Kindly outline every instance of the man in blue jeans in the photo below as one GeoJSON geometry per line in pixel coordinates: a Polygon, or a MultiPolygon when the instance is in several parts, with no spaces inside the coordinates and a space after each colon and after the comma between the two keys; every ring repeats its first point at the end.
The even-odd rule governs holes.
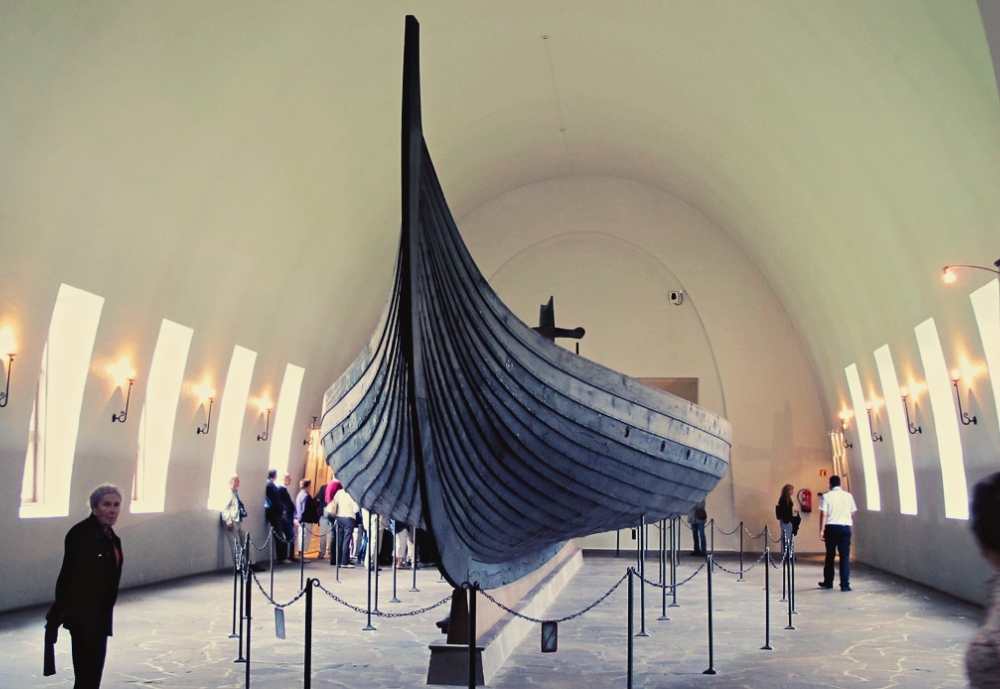
{"type": "Polygon", "coordinates": [[[839,554],[840,585],[841,591],[850,591],[850,553],[852,514],[858,510],[853,496],[841,488],[840,476],[832,475],[829,480],[830,489],[823,497],[821,505],[819,526],[821,540],[825,541],[826,553],[824,568],[824,580],[818,583],[821,588],[832,589],[834,577],[834,556],[839,554]]]}

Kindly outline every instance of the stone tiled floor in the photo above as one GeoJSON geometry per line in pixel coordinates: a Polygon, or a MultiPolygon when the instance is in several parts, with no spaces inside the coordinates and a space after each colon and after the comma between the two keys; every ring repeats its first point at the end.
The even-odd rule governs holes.
{"type": "MultiPolygon", "coordinates": [[[[657,592],[647,587],[647,637],[636,639],[636,687],[865,687],[963,687],[962,654],[980,619],[980,610],[859,566],[851,593],[815,589],[820,567],[804,561],[799,568],[795,631],[784,630],[788,619],[781,601],[781,570],[772,576],[772,652],[761,651],[764,631],[763,567],[755,568],[741,584],[720,570],[714,578],[716,677],[701,675],[707,664],[704,572],[678,591],[680,607],[667,610],[671,621],[659,622],[660,600],[657,592]]],[[[233,664],[237,645],[230,639],[232,579],[224,575],[208,575],[123,593],[116,611],[116,635],[111,642],[104,688],[161,687],[173,689],[210,689],[243,687],[243,665],[233,664]]],[[[448,606],[417,617],[376,619],[377,632],[363,632],[364,618],[317,591],[314,613],[313,687],[416,688],[424,685],[429,643],[441,638],[433,624],[448,606]]],[[[578,620],[559,625],[559,653],[540,654],[538,633],[532,632],[490,684],[498,689],[625,687],[625,586],[600,606],[578,620]]],[[[68,632],[61,633],[57,656],[59,675],[41,679],[42,609],[0,615],[0,639],[6,660],[0,667],[0,688],[72,687],[68,632]]],[[[253,687],[286,689],[302,685],[304,599],[297,601],[287,612],[285,641],[274,638],[274,613],[255,590],[251,681],[253,687]]],[[[554,617],[579,609],[606,590],[623,572],[627,560],[588,559],[570,587],[547,613],[554,617]]],[[[420,593],[409,593],[409,578],[399,578],[400,604],[389,604],[389,576],[380,578],[381,609],[394,612],[426,605],[449,595],[433,570],[418,571],[420,593]]],[[[344,570],[341,584],[334,583],[332,570],[323,563],[309,563],[306,571],[351,602],[364,604],[364,572],[358,569],[344,570]]],[[[298,569],[288,566],[276,572],[276,599],[286,601],[298,591],[298,569]]],[[[697,561],[684,558],[679,576],[692,572],[697,561]]],[[[268,575],[261,573],[258,578],[268,587],[268,575]]]]}

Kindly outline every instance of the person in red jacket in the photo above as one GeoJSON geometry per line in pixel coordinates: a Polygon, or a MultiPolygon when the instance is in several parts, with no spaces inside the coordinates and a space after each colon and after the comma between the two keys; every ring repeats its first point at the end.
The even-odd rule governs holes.
{"type": "Polygon", "coordinates": [[[123,562],[122,542],[112,529],[118,517],[122,501],[120,489],[112,485],[101,485],[92,492],[90,498],[91,515],[71,528],[65,538],[64,558],[55,589],[55,599],[46,616],[46,641],[53,644],[60,624],[70,631],[75,679],[74,689],[99,689],[106,656],[107,639],[113,632],[113,610],[117,597],[123,562]]]}

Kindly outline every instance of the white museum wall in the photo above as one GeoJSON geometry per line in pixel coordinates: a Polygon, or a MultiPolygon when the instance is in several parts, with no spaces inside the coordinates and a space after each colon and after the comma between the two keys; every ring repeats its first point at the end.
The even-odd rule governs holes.
{"type": "MultiPolygon", "coordinates": [[[[537,325],[539,305],[554,295],[557,326],[586,328],[581,355],[635,377],[698,377],[700,404],[731,419],[734,439],[730,472],[710,495],[706,506],[721,528],[730,529],[741,519],[756,533],[766,522],[774,525],[773,508],[782,485],[787,482],[816,491],[824,486],[819,471],[833,466],[822,399],[802,342],[765,279],[733,241],[698,212],[665,192],[627,180],[602,177],[557,178],[515,189],[466,214],[458,221],[475,260],[503,300],[529,325],[537,325]],[[688,293],[683,306],[672,306],[667,293],[680,288],[688,293]]],[[[819,551],[814,512],[804,523],[800,551],[819,551]]],[[[580,539],[584,548],[615,549],[615,532],[580,539]]],[[[736,549],[739,537],[716,535],[716,549],[736,549]]],[[[623,546],[633,545],[623,530],[623,546]]]]}

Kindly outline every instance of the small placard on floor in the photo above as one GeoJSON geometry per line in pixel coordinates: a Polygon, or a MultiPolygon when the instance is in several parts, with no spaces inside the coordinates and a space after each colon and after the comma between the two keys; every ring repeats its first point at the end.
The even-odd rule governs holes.
{"type": "Polygon", "coordinates": [[[541,652],[546,653],[553,653],[557,651],[558,624],[553,621],[542,622],[541,629],[541,652]]]}
{"type": "Polygon", "coordinates": [[[285,639],[286,637],[284,609],[276,607],[274,608],[275,618],[275,631],[277,639],[285,639]]]}

